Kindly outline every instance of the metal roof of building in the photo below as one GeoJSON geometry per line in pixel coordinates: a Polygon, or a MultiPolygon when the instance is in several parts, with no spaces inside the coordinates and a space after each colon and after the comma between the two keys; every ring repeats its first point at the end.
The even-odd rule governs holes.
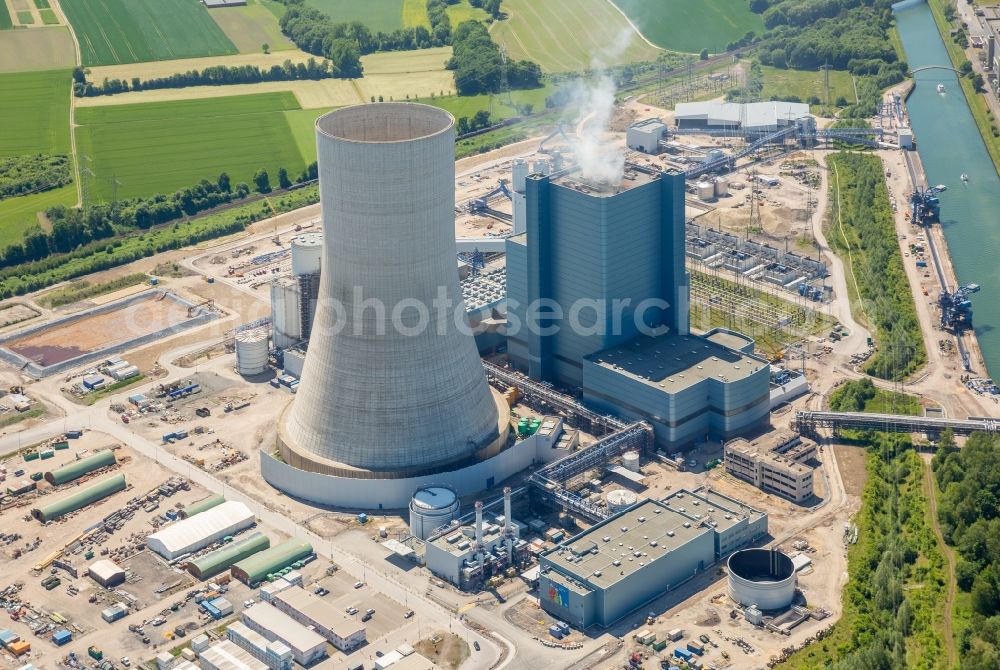
{"type": "Polygon", "coordinates": [[[739,126],[742,122],[746,128],[763,127],[775,127],[779,125],[787,125],[795,120],[809,115],[809,104],[777,101],[769,101],[743,104],[707,101],[700,102],[678,103],[675,107],[675,120],[706,120],[709,125],[726,125],[739,126]]]}
{"type": "Polygon", "coordinates": [[[253,584],[263,581],[269,573],[273,573],[284,568],[297,561],[305,558],[313,553],[313,548],[309,543],[296,539],[292,539],[255,554],[233,565],[233,574],[238,577],[242,576],[248,583],[253,584]]]}
{"type": "Polygon", "coordinates": [[[221,548],[190,561],[186,569],[199,579],[206,579],[219,573],[236,563],[270,547],[270,539],[262,533],[254,533],[246,538],[227,544],[221,548]]]}
{"type": "Polygon", "coordinates": [[[147,537],[147,546],[162,556],[169,559],[203,548],[225,536],[246,528],[255,523],[255,514],[244,504],[237,501],[228,501],[190,518],[175,523],[147,537]]]}
{"type": "MultiPolygon", "coordinates": [[[[701,535],[711,532],[690,515],[681,513],[656,500],[648,499],[638,505],[595,526],[580,534],[569,539],[543,555],[565,573],[602,588],[607,588],[654,561],[666,558],[673,551],[701,535]]],[[[549,571],[550,579],[555,571],[549,571]]]]}
{"type": "Polygon", "coordinates": [[[318,597],[302,588],[294,587],[275,595],[274,598],[303,614],[308,619],[319,622],[339,637],[346,639],[359,632],[365,630],[364,624],[357,620],[349,617],[328,602],[318,597]]]}
{"type": "Polygon", "coordinates": [[[679,392],[706,380],[721,382],[730,382],[748,377],[769,364],[764,359],[734,350],[699,336],[667,334],[656,337],[639,336],[621,345],[589,355],[585,359],[605,368],[614,370],[668,393],[679,392]]]}
{"type": "Polygon", "coordinates": [[[268,670],[268,666],[255,658],[248,652],[239,647],[234,643],[228,640],[223,640],[202,651],[199,656],[217,670],[268,670]]]}
{"type": "Polygon", "coordinates": [[[125,570],[121,567],[112,561],[107,559],[103,559],[97,561],[89,566],[88,571],[100,580],[107,582],[119,576],[125,576],[125,570]]]}
{"type": "Polygon", "coordinates": [[[746,519],[752,523],[764,515],[762,511],[747,505],[740,501],[721,494],[707,488],[702,488],[695,491],[683,488],[674,491],[662,500],[663,504],[684,514],[690,515],[702,520],[715,522],[713,528],[718,532],[722,532],[746,519]]]}
{"type": "Polygon", "coordinates": [[[90,455],[45,473],[45,480],[54,485],[60,485],[74,480],[90,472],[116,463],[114,452],[109,449],[102,449],[90,455]]]}
{"type": "Polygon", "coordinates": [[[126,481],[124,475],[119,473],[111,476],[66,497],[47,505],[41,506],[32,510],[32,515],[43,523],[60,517],[98,501],[126,488],[126,481]]]}
{"type": "Polygon", "coordinates": [[[325,645],[326,641],[322,636],[299,623],[283,612],[268,603],[258,603],[243,612],[243,622],[252,622],[260,628],[268,631],[298,653],[307,652],[315,647],[325,645]]]}

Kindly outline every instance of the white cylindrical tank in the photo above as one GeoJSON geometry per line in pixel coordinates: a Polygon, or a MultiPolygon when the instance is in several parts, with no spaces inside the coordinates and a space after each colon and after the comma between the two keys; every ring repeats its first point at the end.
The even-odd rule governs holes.
{"type": "Polygon", "coordinates": [[[274,346],[278,349],[285,349],[302,340],[303,338],[301,319],[300,290],[297,282],[294,278],[284,277],[271,282],[272,323],[274,346]]]}
{"type": "Polygon", "coordinates": [[[623,454],[622,459],[622,463],[625,468],[633,472],[640,472],[640,457],[638,452],[634,451],[630,451],[623,454]]]}
{"type": "Polygon", "coordinates": [[[620,513],[638,502],[638,496],[634,492],[624,489],[618,489],[609,492],[606,497],[609,510],[614,514],[620,513]]]}
{"type": "Polygon", "coordinates": [[[291,242],[291,271],[293,276],[319,273],[321,268],[323,236],[320,232],[310,232],[295,236],[291,242]]]}
{"type": "Polygon", "coordinates": [[[720,197],[725,196],[729,194],[729,184],[728,180],[723,177],[719,177],[714,181],[715,187],[715,196],[720,197]]]}
{"type": "Polygon", "coordinates": [[[459,516],[460,508],[459,498],[455,491],[448,487],[440,485],[419,488],[414,494],[409,505],[410,519],[409,524],[411,532],[415,537],[424,540],[438,527],[448,524],[459,516]]]}
{"type": "Polygon", "coordinates": [[[490,389],[472,334],[455,322],[448,304],[465,314],[455,258],[455,121],[447,111],[427,105],[397,102],[358,105],[330,112],[316,121],[319,181],[324,235],[322,270],[309,350],[296,397],[278,425],[278,449],[289,466],[324,474],[371,480],[413,478],[492,458],[507,446],[509,406],[490,389]]]}
{"type": "Polygon", "coordinates": [[[237,370],[240,375],[247,376],[262,374],[268,370],[268,335],[265,329],[256,329],[237,333],[235,337],[237,370]]]}
{"type": "Polygon", "coordinates": [[[551,171],[549,159],[542,158],[534,161],[531,167],[531,173],[534,174],[548,175],[551,171]]]}
{"type": "Polygon", "coordinates": [[[529,164],[526,158],[522,157],[514,158],[512,166],[512,190],[523,193],[526,187],[526,178],[529,173],[529,164]]]}
{"type": "Polygon", "coordinates": [[[708,201],[713,199],[715,195],[715,187],[711,182],[705,181],[700,181],[696,183],[696,194],[699,199],[704,201],[708,201]]]}
{"type": "Polygon", "coordinates": [[[733,600],[743,605],[755,605],[759,609],[765,611],[781,610],[790,606],[794,598],[796,587],[796,574],[792,560],[781,551],[755,548],[738,551],[731,555],[727,562],[728,572],[728,593],[733,600]]]}

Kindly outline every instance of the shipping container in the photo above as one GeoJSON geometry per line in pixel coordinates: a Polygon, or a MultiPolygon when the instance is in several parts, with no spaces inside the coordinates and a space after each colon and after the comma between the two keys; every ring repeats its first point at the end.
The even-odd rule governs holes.
{"type": "Polygon", "coordinates": [[[70,430],[65,432],[65,436],[69,439],[78,439],[82,434],[82,430],[70,430]]]}
{"type": "Polygon", "coordinates": [[[667,644],[666,640],[662,640],[654,642],[651,646],[653,650],[658,652],[663,650],[666,648],[667,644]]]}
{"type": "Polygon", "coordinates": [[[21,640],[8,644],[7,649],[13,653],[16,658],[30,651],[31,647],[27,641],[21,640]]]}
{"type": "Polygon", "coordinates": [[[52,445],[55,450],[65,450],[69,448],[69,442],[64,440],[56,442],[52,445]]]}
{"type": "Polygon", "coordinates": [[[678,647],[674,649],[674,656],[681,659],[686,661],[692,658],[691,652],[682,648],[678,647]]]}
{"type": "Polygon", "coordinates": [[[72,641],[72,633],[67,629],[61,629],[54,632],[52,636],[52,642],[58,646],[61,646],[72,641]]]}
{"type": "Polygon", "coordinates": [[[39,454],[36,450],[31,452],[24,453],[24,461],[30,461],[36,460],[39,458],[39,454]]]}
{"type": "Polygon", "coordinates": [[[677,641],[683,637],[683,630],[678,628],[670,630],[667,634],[667,637],[672,641],[677,641]]]}
{"type": "Polygon", "coordinates": [[[693,641],[689,641],[686,646],[688,650],[694,653],[699,655],[703,655],[704,651],[704,647],[701,643],[693,641]]]}
{"type": "Polygon", "coordinates": [[[46,449],[39,452],[40,459],[44,460],[54,457],[54,449],[46,449]]]}

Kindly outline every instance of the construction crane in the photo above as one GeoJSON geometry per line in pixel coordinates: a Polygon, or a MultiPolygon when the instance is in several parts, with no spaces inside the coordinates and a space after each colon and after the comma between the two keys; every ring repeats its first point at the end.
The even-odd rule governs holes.
{"type": "Polygon", "coordinates": [[[969,296],[980,291],[981,287],[977,284],[966,284],[953,292],[943,289],[938,300],[938,304],[941,310],[940,323],[943,329],[958,333],[972,327],[972,319],[973,315],[972,306],[969,296]]]}
{"type": "Polygon", "coordinates": [[[504,196],[509,200],[513,200],[512,194],[508,187],[506,179],[499,179],[497,187],[481,197],[471,199],[468,203],[470,213],[483,213],[501,217],[505,220],[510,220],[511,216],[508,214],[494,210],[490,206],[490,202],[494,199],[500,196],[504,196]]]}

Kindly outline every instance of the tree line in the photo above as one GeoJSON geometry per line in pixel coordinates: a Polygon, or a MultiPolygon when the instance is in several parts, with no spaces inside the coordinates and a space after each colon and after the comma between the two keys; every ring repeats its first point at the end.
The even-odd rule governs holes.
{"type": "Polygon", "coordinates": [[[958,588],[971,598],[971,622],[961,631],[958,642],[962,670],[991,670],[1000,667],[1000,440],[997,436],[978,433],[969,437],[961,449],[957,449],[952,435],[947,431],[942,437],[932,463],[940,494],[938,509],[941,528],[945,541],[957,550],[956,579],[958,588]]]}
{"type": "Polygon", "coordinates": [[[925,363],[926,355],[914,304],[895,233],[895,225],[886,187],[881,160],[876,156],[862,153],[840,152],[829,157],[831,172],[831,199],[835,206],[834,215],[842,217],[843,227],[837,227],[831,242],[840,254],[852,250],[852,269],[856,278],[864,310],[875,330],[878,349],[865,366],[866,373],[888,380],[903,380],[925,363]]]}
{"type": "MultiPolygon", "coordinates": [[[[252,192],[267,193],[272,190],[269,173],[262,168],[254,175],[253,188],[245,182],[233,184],[228,174],[223,171],[214,182],[205,180],[170,194],[157,194],[149,197],[120,200],[113,203],[98,203],[85,208],[57,205],[46,210],[45,214],[52,226],[48,233],[37,226],[26,231],[21,242],[10,244],[0,252],[0,269],[41,260],[53,254],[63,254],[97,241],[111,238],[136,229],[143,230],[179,219],[192,216],[221,205],[247,198],[252,192]]],[[[304,183],[317,178],[317,166],[314,162],[295,178],[295,183],[304,183]]],[[[293,182],[284,168],[279,168],[277,176],[280,188],[286,189],[292,186],[293,182]]]]}
{"type": "MultiPolygon", "coordinates": [[[[453,55],[445,67],[455,72],[456,89],[460,95],[471,95],[500,91],[504,64],[498,45],[494,42],[483,24],[477,21],[464,21],[454,31],[452,37],[453,55]]],[[[538,64],[530,60],[510,61],[506,63],[508,85],[513,89],[536,88],[542,85],[542,72],[538,64]]]]}
{"type": "Polygon", "coordinates": [[[72,181],[69,157],[63,154],[52,155],[36,154],[14,156],[0,159],[0,200],[11,197],[58,188],[72,181]]]}
{"type": "Polygon", "coordinates": [[[99,84],[87,80],[84,68],[77,66],[73,71],[75,97],[89,97],[145,90],[172,88],[182,88],[191,86],[244,84],[268,81],[317,80],[336,76],[335,67],[326,59],[319,61],[310,57],[305,63],[295,63],[286,59],[282,65],[275,64],[268,68],[251,65],[230,66],[222,65],[210,66],[200,70],[195,69],[162,77],[143,80],[136,76],[130,80],[106,78],[99,84]]]}
{"type": "Polygon", "coordinates": [[[0,269],[0,298],[22,295],[57,283],[121,265],[165,251],[178,248],[241,231],[252,222],[318,202],[318,189],[314,184],[262,202],[252,202],[190,220],[178,222],[145,231],[129,231],[117,237],[93,241],[64,254],[53,254],[39,260],[0,269]]]}

